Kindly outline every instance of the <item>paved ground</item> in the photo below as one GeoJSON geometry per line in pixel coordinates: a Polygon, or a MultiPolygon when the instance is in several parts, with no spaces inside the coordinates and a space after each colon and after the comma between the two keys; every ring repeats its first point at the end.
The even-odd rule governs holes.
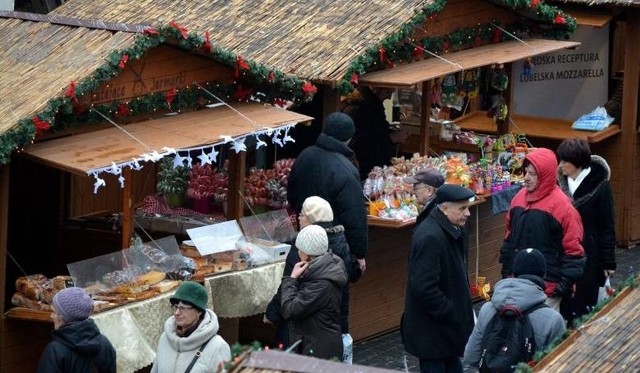
{"type": "MultiPolygon", "coordinates": [[[[419,367],[417,359],[405,352],[398,331],[394,331],[367,341],[358,342],[354,347],[354,363],[364,365],[397,370],[407,372],[419,372],[419,367]]],[[[637,275],[640,269],[640,247],[636,246],[629,249],[616,249],[618,268],[611,280],[613,287],[616,287],[622,282],[628,278],[633,274],[637,275]]],[[[473,307],[478,308],[482,305],[477,304],[473,307]]]]}

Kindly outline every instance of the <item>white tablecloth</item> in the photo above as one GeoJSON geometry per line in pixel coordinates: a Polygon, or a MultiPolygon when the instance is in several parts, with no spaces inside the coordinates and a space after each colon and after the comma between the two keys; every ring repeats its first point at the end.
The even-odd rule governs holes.
{"type": "Polygon", "coordinates": [[[257,314],[264,313],[268,304],[277,290],[282,278],[285,261],[276,263],[248,270],[228,273],[212,277],[205,278],[204,285],[209,290],[214,312],[220,317],[228,318],[253,316],[257,314]]]}
{"type": "MultiPolygon", "coordinates": [[[[156,348],[166,320],[172,315],[169,299],[175,292],[174,290],[149,299],[125,305],[114,309],[93,315],[92,317],[102,333],[110,340],[117,352],[117,372],[132,373],[153,363],[156,348]]],[[[277,290],[284,270],[284,262],[277,263],[242,271],[227,273],[206,278],[204,282],[210,293],[209,305],[219,317],[246,317],[264,312],[268,303],[277,290]]]]}

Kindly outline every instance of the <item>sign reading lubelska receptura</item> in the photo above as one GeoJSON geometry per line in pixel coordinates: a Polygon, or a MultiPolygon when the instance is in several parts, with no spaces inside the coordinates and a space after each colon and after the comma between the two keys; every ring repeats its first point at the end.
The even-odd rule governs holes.
{"type": "Polygon", "coordinates": [[[512,78],[513,99],[511,105],[512,112],[523,115],[568,120],[572,121],[606,103],[608,96],[609,43],[609,25],[601,28],[580,26],[570,40],[582,42],[577,49],[570,49],[533,57],[527,60],[517,62],[513,64],[511,80],[512,78]]]}

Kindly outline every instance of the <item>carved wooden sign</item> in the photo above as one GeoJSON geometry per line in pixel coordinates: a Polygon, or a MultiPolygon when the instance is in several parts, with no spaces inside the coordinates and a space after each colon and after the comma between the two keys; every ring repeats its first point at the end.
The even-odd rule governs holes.
{"type": "Polygon", "coordinates": [[[84,100],[91,104],[105,103],[116,101],[127,101],[137,97],[157,92],[164,92],[188,86],[196,82],[219,82],[230,83],[233,79],[234,69],[216,62],[205,57],[183,51],[175,47],[162,45],[147,52],[143,58],[129,61],[119,75],[104,83],[87,98],[85,94],[84,100]]]}

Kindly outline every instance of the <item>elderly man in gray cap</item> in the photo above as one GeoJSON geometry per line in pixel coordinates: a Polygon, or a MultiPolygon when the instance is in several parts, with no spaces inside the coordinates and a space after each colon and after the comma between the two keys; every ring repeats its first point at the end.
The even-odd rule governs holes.
{"type": "Polygon", "coordinates": [[[435,200],[437,208],[433,208],[430,214],[416,230],[411,243],[404,313],[402,319],[401,332],[406,351],[419,358],[420,372],[462,373],[461,359],[466,343],[474,325],[472,305],[467,274],[467,235],[464,227],[470,214],[469,208],[475,197],[472,190],[458,185],[446,184],[437,189],[435,200]]]}
{"type": "Polygon", "coordinates": [[[415,227],[417,228],[429,215],[434,205],[433,201],[435,197],[437,189],[444,184],[444,175],[438,170],[433,168],[429,168],[418,172],[414,175],[403,178],[403,183],[412,184],[414,193],[416,196],[417,202],[423,206],[422,210],[416,219],[415,227]]]}

